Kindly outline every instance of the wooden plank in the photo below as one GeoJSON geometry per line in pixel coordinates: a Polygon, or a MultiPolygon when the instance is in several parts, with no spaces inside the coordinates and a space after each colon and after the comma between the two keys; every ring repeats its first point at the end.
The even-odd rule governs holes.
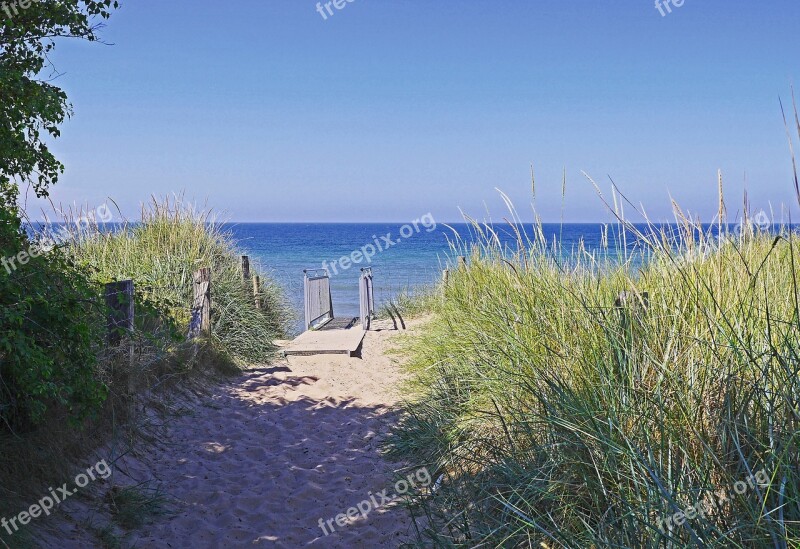
{"type": "Polygon", "coordinates": [[[371,318],[369,308],[370,308],[368,286],[368,275],[362,268],[362,273],[359,280],[359,290],[360,312],[360,321],[363,329],[368,331],[371,318]]]}
{"type": "Polygon", "coordinates": [[[355,326],[359,321],[359,319],[355,317],[340,317],[335,319],[331,319],[322,325],[315,329],[320,330],[336,330],[349,329],[355,326]]]}
{"type": "Polygon", "coordinates": [[[250,267],[249,256],[243,255],[241,256],[242,268],[242,279],[243,283],[248,283],[250,280],[250,267]]]}
{"type": "Polygon", "coordinates": [[[210,320],[211,300],[211,272],[210,268],[203,268],[194,273],[194,297],[189,332],[189,339],[197,337],[201,334],[206,334],[210,333],[211,324],[210,320]]]}
{"type": "Polygon", "coordinates": [[[254,275],[252,279],[253,287],[253,291],[256,309],[261,309],[260,290],[260,278],[258,275],[254,275]]]}
{"type": "Polygon", "coordinates": [[[311,329],[313,325],[318,328],[317,321],[321,320],[325,321],[334,317],[330,287],[330,281],[328,276],[316,277],[311,277],[306,274],[304,281],[304,290],[306,329],[311,329]]]}
{"type": "Polygon", "coordinates": [[[128,366],[127,373],[128,411],[129,417],[133,417],[135,410],[135,401],[134,397],[136,384],[135,366],[135,351],[134,340],[130,337],[134,330],[134,301],[135,289],[133,280],[126,280],[105,284],[105,299],[108,310],[107,324],[108,336],[108,342],[110,346],[116,346],[122,344],[124,340],[128,338],[128,366]]]}
{"type": "Polygon", "coordinates": [[[359,327],[349,329],[337,330],[309,331],[302,334],[295,339],[283,352],[285,356],[298,355],[343,354],[354,356],[360,347],[366,332],[359,327]]]}
{"type": "Polygon", "coordinates": [[[131,280],[126,280],[110,283],[105,285],[105,299],[108,310],[107,323],[108,334],[107,335],[109,344],[113,346],[122,342],[123,338],[133,332],[134,328],[134,282],[131,280]]]}

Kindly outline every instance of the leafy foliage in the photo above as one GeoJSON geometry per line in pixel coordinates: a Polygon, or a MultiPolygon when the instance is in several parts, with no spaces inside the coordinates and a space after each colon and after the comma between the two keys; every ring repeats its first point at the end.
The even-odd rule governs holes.
{"type": "MultiPolygon", "coordinates": [[[[96,351],[102,337],[102,312],[98,307],[98,296],[83,272],[70,263],[58,250],[44,256],[32,257],[28,263],[15,269],[0,268],[0,420],[13,429],[24,429],[42,420],[49,404],[58,403],[67,407],[73,418],[79,419],[97,407],[104,400],[106,388],[97,371],[96,351]]],[[[27,239],[19,232],[17,219],[7,209],[0,209],[0,255],[10,258],[27,245],[27,239]]]]}
{"type": "Polygon", "coordinates": [[[45,142],[46,137],[58,137],[60,133],[58,127],[71,112],[65,92],[41,77],[48,66],[48,56],[55,47],[55,39],[61,37],[74,37],[94,41],[98,40],[96,19],[108,19],[112,8],[118,7],[117,0],[38,0],[31,2],[4,2],[0,11],[0,135],[0,196],[10,208],[15,202],[20,182],[30,182],[38,196],[47,196],[47,187],[56,182],[64,167],[54,156],[45,142]]]}
{"type": "MultiPolygon", "coordinates": [[[[106,387],[96,371],[96,348],[101,338],[97,293],[84,272],[57,251],[32,258],[19,268],[5,267],[0,271],[0,420],[12,428],[36,423],[42,419],[49,404],[56,402],[68,407],[78,418],[96,407],[104,398],[106,387]]],[[[17,202],[20,184],[29,182],[38,196],[47,196],[48,187],[57,181],[64,168],[49,149],[45,140],[59,136],[59,125],[71,114],[66,93],[46,79],[47,68],[56,73],[48,59],[59,37],[68,37],[97,41],[100,24],[119,3],[114,0],[17,0],[0,3],[0,255],[10,259],[31,245],[22,230],[17,202]]]]}

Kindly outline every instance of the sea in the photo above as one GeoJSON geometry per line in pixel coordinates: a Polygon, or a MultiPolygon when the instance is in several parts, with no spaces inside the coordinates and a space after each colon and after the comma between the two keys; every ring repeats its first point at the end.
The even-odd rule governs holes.
{"type": "MultiPolygon", "coordinates": [[[[295,313],[294,333],[303,332],[304,297],[303,292],[304,270],[326,269],[330,276],[334,317],[357,317],[359,313],[359,279],[362,268],[372,268],[376,305],[378,309],[401,294],[413,294],[441,280],[443,270],[457,265],[459,255],[465,255],[472,244],[483,240],[488,233],[504,248],[512,252],[517,249],[519,234],[524,238],[534,240],[534,224],[496,224],[489,227],[481,225],[482,237],[474,225],[462,223],[437,223],[432,219],[423,218],[417,225],[394,223],[224,223],[222,229],[230,235],[243,255],[249,256],[251,264],[279,285],[295,313]]],[[[549,244],[559,243],[556,253],[567,263],[578,249],[613,262],[622,258],[638,262],[646,259],[636,253],[636,239],[629,231],[625,239],[618,224],[588,223],[546,223],[541,226],[541,233],[549,244]]],[[[679,228],[674,224],[636,225],[641,232],[660,232],[675,233],[679,228]]],[[[708,235],[717,236],[719,226],[704,224],[696,229],[708,235]]],[[[120,223],[101,224],[102,230],[115,231],[123,227],[120,223]]],[[[740,230],[741,226],[731,224],[724,227],[726,235],[740,230]]],[[[32,232],[41,230],[43,224],[33,224],[32,232]]],[[[776,226],[760,228],[775,232],[776,226]]]]}
{"type": "MultiPolygon", "coordinates": [[[[419,224],[416,228],[408,224],[380,223],[361,224],[327,223],[230,223],[223,226],[237,242],[242,253],[250,256],[250,262],[281,286],[297,315],[296,331],[302,331],[304,269],[327,269],[330,275],[334,317],[356,317],[359,313],[359,293],[358,282],[362,268],[371,267],[373,273],[375,300],[378,308],[402,293],[412,293],[441,280],[443,270],[456,264],[461,249],[478,239],[475,228],[466,224],[419,224]]],[[[599,249],[602,244],[603,224],[544,224],[543,231],[549,242],[558,239],[563,250],[575,249],[581,241],[587,250],[599,249]]],[[[510,225],[493,227],[500,244],[511,249],[516,248],[517,234],[510,225]]],[[[533,225],[521,225],[517,228],[533,237],[533,225]]]]}

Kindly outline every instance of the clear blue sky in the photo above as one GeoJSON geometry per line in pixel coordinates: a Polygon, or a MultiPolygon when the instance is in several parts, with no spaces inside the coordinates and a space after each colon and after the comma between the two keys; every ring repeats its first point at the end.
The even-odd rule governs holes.
{"type": "Polygon", "coordinates": [[[98,204],[111,195],[132,218],[147,195],[181,191],[239,221],[409,221],[431,211],[439,221],[458,219],[459,208],[483,218],[486,206],[497,221],[506,213],[494,187],[507,191],[525,217],[530,217],[529,164],[536,166],[538,210],[546,221],[560,220],[562,169],[567,169],[567,221],[607,221],[608,217],[580,170],[588,172],[607,190],[610,175],[632,200],[643,203],[654,219],[670,218],[669,196],[709,220],[716,211],[716,170],[724,170],[729,210],[739,210],[745,180],[753,209],[792,203],[790,158],[778,101],[790,102],[790,84],[800,85],[800,4],[795,0],[748,1],[690,0],[663,17],[651,0],[508,1],[504,0],[355,0],[324,20],[312,0],[127,0],[102,33],[111,46],[63,41],[54,58],[76,112],[54,146],[68,170],[52,194],[55,201],[98,204]]]}

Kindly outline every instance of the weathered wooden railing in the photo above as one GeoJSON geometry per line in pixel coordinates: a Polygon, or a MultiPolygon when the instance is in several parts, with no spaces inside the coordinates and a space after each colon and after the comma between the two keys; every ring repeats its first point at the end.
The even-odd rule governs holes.
{"type": "MultiPolygon", "coordinates": [[[[105,299],[107,310],[107,339],[110,346],[118,345],[133,333],[135,313],[134,305],[135,297],[135,286],[133,280],[123,280],[109,283],[105,285],[105,299]]],[[[211,330],[212,285],[210,268],[202,268],[194,273],[193,280],[193,299],[187,337],[192,339],[209,334],[211,330]]],[[[262,306],[261,297],[260,278],[257,274],[251,276],[249,256],[242,256],[242,280],[244,285],[252,284],[254,304],[259,310],[262,306]]]]}
{"type": "Polygon", "coordinates": [[[361,268],[361,275],[359,281],[360,309],[360,319],[363,330],[370,330],[371,322],[375,312],[374,297],[373,276],[371,267],[361,268]]]}
{"type": "Polygon", "coordinates": [[[324,269],[307,269],[303,271],[304,273],[304,295],[305,329],[309,330],[320,327],[334,318],[333,304],[331,295],[330,280],[328,271],[324,269]]]}

